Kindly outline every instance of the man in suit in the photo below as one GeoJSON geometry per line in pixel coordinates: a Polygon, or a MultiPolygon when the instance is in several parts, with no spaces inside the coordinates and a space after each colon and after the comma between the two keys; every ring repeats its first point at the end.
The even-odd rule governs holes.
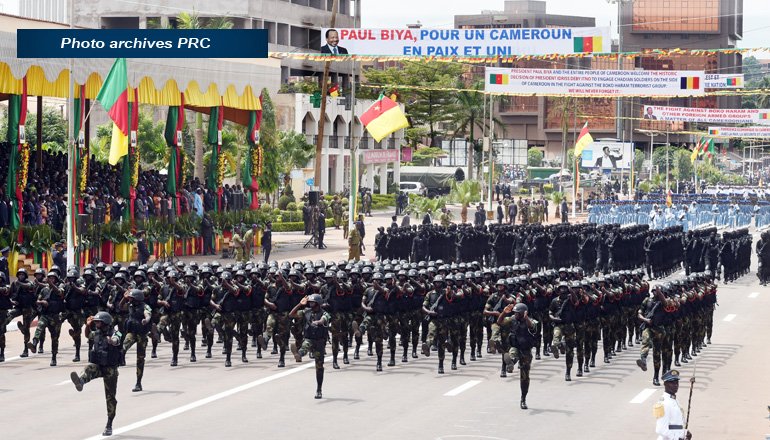
{"type": "Polygon", "coordinates": [[[325,34],[326,40],[326,45],[321,46],[320,52],[323,54],[332,54],[336,55],[341,54],[348,54],[348,51],[344,47],[338,46],[339,40],[339,35],[337,30],[333,29],[328,29],[325,34]]]}
{"type": "Polygon", "coordinates": [[[432,224],[432,218],[431,211],[432,210],[428,209],[423,219],[422,224],[424,225],[428,225],[432,224]]]}
{"type": "Polygon", "coordinates": [[[479,204],[477,207],[477,211],[475,212],[474,221],[474,226],[483,226],[486,222],[486,212],[483,208],[483,204],[479,204]]]}
{"type": "Polygon", "coordinates": [[[646,112],[643,117],[643,119],[652,120],[657,120],[657,118],[653,113],[653,108],[651,107],[647,107],[646,112]]]}
{"type": "Polygon", "coordinates": [[[145,239],[145,233],[144,229],[137,232],[138,239],[137,243],[138,255],[138,260],[139,264],[146,264],[151,254],[148,248],[147,243],[145,239]]]}
{"type": "Polygon", "coordinates": [[[619,156],[612,155],[609,147],[605,146],[603,149],[603,155],[596,160],[595,165],[596,168],[610,168],[614,169],[617,168],[617,161],[621,160],[623,156],[617,155],[619,156]]]}
{"type": "Polygon", "coordinates": [[[269,258],[270,252],[272,248],[272,222],[267,222],[261,238],[261,244],[263,249],[264,259],[265,263],[267,263],[269,258]]]}

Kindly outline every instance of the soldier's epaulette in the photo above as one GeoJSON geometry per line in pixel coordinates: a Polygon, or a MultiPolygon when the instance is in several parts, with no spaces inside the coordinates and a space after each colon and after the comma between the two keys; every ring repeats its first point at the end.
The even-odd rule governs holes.
{"type": "Polygon", "coordinates": [[[653,410],[653,414],[655,418],[659,418],[664,416],[665,414],[665,410],[663,402],[663,397],[661,397],[661,399],[654,405],[653,410]]]}

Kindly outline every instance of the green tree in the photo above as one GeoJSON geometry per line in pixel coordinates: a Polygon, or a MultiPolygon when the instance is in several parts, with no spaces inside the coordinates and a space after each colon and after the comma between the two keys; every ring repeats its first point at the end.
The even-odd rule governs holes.
{"type": "MultiPolygon", "coordinates": [[[[52,151],[65,152],[67,143],[67,128],[64,120],[62,117],[60,109],[53,106],[45,106],[43,110],[42,129],[42,144],[52,151]]],[[[25,124],[26,138],[30,145],[37,145],[37,122],[38,114],[29,112],[25,124]]]]}
{"type": "MultiPolygon", "coordinates": [[[[448,88],[452,87],[456,78],[462,75],[467,69],[459,63],[449,63],[434,61],[405,61],[402,68],[391,68],[384,70],[368,69],[364,74],[369,84],[374,85],[401,85],[425,87],[448,88]]],[[[452,121],[456,110],[453,97],[455,93],[451,91],[422,89],[399,91],[400,98],[405,104],[406,116],[411,127],[428,127],[424,134],[431,139],[431,146],[435,146],[436,137],[442,133],[439,128],[440,124],[452,121]]],[[[358,96],[363,99],[374,99],[380,93],[380,89],[365,86],[358,96]]],[[[422,141],[422,137],[416,137],[414,132],[407,131],[407,140],[410,145],[415,147],[422,141]]]]}
{"type": "MultiPolygon", "coordinates": [[[[467,162],[469,179],[473,178],[475,143],[474,129],[478,126],[485,128],[489,128],[489,124],[488,120],[484,118],[485,103],[484,96],[481,92],[484,88],[484,81],[480,78],[475,79],[470,85],[466,85],[462,78],[458,77],[454,81],[453,87],[461,90],[455,93],[453,100],[454,106],[451,122],[454,128],[453,136],[456,138],[461,137],[468,137],[471,142],[468,143],[467,162]],[[469,91],[466,89],[476,90],[479,92],[469,91]]],[[[499,126],[504,127],[503,122],[498,118],[494,116],[494,120],[499,126]]]]}
{"type": "Polygon", "coordinates": [[[565,168],[565,162],[567,159],[567,154],[568,134],[570,123],[575,120],[575,117],[581,117],[584,113],[576,104],[575,98],[565,97],[559,97],[557,98],[548,98],[548,113],[556,116],[559,118],[562,131],[562,152],[563,150],[561,168],[565,168]]]}
{"type": "Polygon", "coordinates": [[[453,181],[449,199],[462,205],[461,212],[461,218],[463,223],[467,223],[468,210],[468,206],[475,201],[480,200],[481,188],[481,182],[478,180],[465,180],[459,183],[453,181]]]}
{"type": "Polygon", "coordinates": [[[674,174],[678,180],[690,180],[693,176],[693,167],[692,163],[690,159],[691,153],[688,149],[684,148],[680,148],[674,153],[675,159],[675,165],[674,174]]]}
{"type": "Polygon", "coordinates": [[[292,169],[305,167],[311,159],[315,158],[315,146],[307,142],[307,137],[302,133],[298,133],[293,130],[287,131],[279,131],[279,150],[278,161],[279,171],[284,174],[284,185],[289,185],[290,181],[290,173],[292,169]]]}
{"type": "Polygon", "coordinates": [[[427,166],[432,165],[432,161],[442,156],[448,155],[449,153],[440,148],[429,147],[425,147],[419,149],[413,148],[411,165],[416,166],[427,166]]]}
{"type": "Polygon", "coordinates": [[[635,151],[634,166],[634,170],[636,174],[641,173],[645,158],[644,152],[640,149],[636,149],[635,151]]]}
{"type": "Polygon", "coordinates": [[[279,145],[280,141],[276,127],[275,108],[271,98],[267,89],[262,89],[262,120],[260,130],[260,144],[263,148],[263,174],[259,176],[258,181],[260,191],[267,194],[268,196],[278,189],[279,173],[278,154],[279,145]]]}
{"type": "Polygon", "coordinates": [[[160,121],[155,124],[150,108],[141,108],[138,119],[137,144],[140,154],[140,164],[145,169],[161,169],[168,168],[169,156],[169,149],[166,143],[164,135],[165,123],[160,121]]]}
{"type": "Polygon", "coordinates": [[[538,167],[542,166],[543,155],[542,151],[536,148],[530,148],[527,153],[528,159],[528,167],[538,167]]]}
{"type": "Polygon", "coordinates": [[[745,76],[746,82],[751,81],[758,80],[762,78],[761,69],[761,63],[753,56],[743,57],[742,64],[743,72],[745,76]]]}

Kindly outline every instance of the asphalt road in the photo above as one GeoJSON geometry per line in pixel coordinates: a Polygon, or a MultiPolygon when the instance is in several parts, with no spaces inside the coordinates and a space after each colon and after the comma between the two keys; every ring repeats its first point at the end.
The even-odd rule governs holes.
{"type": "MultiPolygon", "coordinates": [[[[403,364],[397,355],[397,366],[375,372],[375,358],[366,356],[334,371],[327,356],[324,399],[314,400],[315,378],[312,359],[298,364],[287,354],[287,368],[277,368],[277,354],[255,360],[255,349],[249,347],[249,364],[242,364],[234,354],[232,368],[225,368],[220,344],[214,348],[214,359],[205,359],[199,349],[197,363],[188,363],[188,352],[180,352],[180,367],[170,368],[170,344],[161,343],[158,359],[147,359],[142,393],[131,393],[135,380],[135,350],[129,352],[127,366],[120,369],[117,415],[114,424],[115,438],[132,439],[292,438],[304,436],[320,439],[518,439],[524,436],[529,439],[655,439],[652,407],[664,390],[651,384],[652,369],[642,373],[635,364],[639,351],[638,345],[614,358],[611,364],[600,363],[583,377],[564,382],[564,358],[533,361],[528,411],[519,410],[519,377],[516,371],[505,379],[499,377],[500,357],[483,354],[483,358],[451,372],[446,362],[446,375],[436,375],[437,357],[411,359],[403,364]]],[[[713,342],[698,356],[690,425],[694,439],[758,439],[770,432],[767,419],[770,385],[766,367],[770,364],[767,343],[770,290],[759,286],[753,273],[718,289],[719,306],[715,313],[713,342]]],[[[69,379],[70,371],[80,371],[86,363],[72,363],[73,350],[67,324],[63,325],[58,367],[48,367],[50,342],[46,342],[46,354],[21,359],[22,341],[19,331],[7,333],[6,363],[0,364],[0,411],[5,417],[0,438],[19,439],[43,436],[65,439],[99,438],[107,417],[101,380],[88,383],[82,393],[77,392],[69,379]]],[[[686,410],[693,362],[680,368],[683,377],[677,398],[686,410]]]]}

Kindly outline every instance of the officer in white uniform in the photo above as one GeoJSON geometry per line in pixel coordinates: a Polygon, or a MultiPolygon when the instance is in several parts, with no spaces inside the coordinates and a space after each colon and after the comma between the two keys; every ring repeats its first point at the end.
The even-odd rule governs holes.
{"type": "Polygon", "coordinates": [[[664,382],[665,392],[658,402],[654,405],[654,415],[656,418],[656,433],[659,435],[657,440],[690,440],[692,437],[691,433],[685,428],[684,412],[676,398],[676,394],[679,388],[679,374],[678,370],[671,370],[664,373],[661,379],[664,382]]]}

